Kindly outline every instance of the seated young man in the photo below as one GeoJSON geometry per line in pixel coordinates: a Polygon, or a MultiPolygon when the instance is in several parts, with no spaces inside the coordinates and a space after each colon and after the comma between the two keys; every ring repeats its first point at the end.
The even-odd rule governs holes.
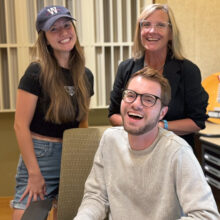
{"type": "Polygon", "coordinates": [[[220,218],[214,198],[210,188],[206,181],[202,170],[189,145],[182,139],[173,133],[158,126],[158,122],[162,120],[168,109],[168,105],[170,100],[170,87],[168,81],[160,74],[153,70],[148,68],[144,68],[132,76],[126,88],[123,93],[123,99],[121,102],[121,114],[123,121],[123,127],[113,127],[106,130],[102,138],[96,154],[91,172],[86,182],[83,200],[77,214],[74,220],[95,220],[104,219],[107,215],[110,219],[117,220],[177,220],[175,219],[219,220],[220,218]]]}

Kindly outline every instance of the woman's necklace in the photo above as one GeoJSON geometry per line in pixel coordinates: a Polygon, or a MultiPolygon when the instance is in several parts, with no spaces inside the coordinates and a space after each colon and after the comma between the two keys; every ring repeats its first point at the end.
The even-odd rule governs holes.
{"type": "Polygon", "coordinates": [[[149,66],[147,67],[157,70],[159,73],[164,67],[165,63],[160,67],[156,69],[151,67],[152,66],[150,66],[145,62],[144,68],[145,67],[149,66]]]}

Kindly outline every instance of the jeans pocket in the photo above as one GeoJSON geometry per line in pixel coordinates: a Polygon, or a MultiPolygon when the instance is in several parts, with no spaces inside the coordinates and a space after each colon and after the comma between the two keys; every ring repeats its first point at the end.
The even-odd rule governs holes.
{"type": "Polygon", "coordinates": [[[44,141],[37,140],[33,140],[34,145],[34,149],[36,157],[39,158],[47,156],[50,156],[52,153],[52,146],[49,146],[51,145],[47,142],[46,144],[44,141]]]}

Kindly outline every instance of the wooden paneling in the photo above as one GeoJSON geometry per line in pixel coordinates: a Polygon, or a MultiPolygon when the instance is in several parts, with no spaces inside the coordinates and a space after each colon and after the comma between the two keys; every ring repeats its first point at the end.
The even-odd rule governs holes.
{"type": "Polygon", "coordinates": [[[95,93],[91,101],[91,108],[107,108],[110,94],[119,62],[123,60],[131,57],[131,50],[134,31],[137,17],[142,8],[153,1],[151,0],[96,0],[92,1],[70,0],[36,1],[34,0],[0,0],[0,25],[1,29],[0,38],[0,112],[15,110],[16,93],[18,82],[31,60],[31,54],[32,48],[37,37],[37,33],[35,29],[35,21],[38,11],[43,7],[47,5],[62,5],[69,8],[73,16],[77,21],[75,22],[81,44],[85,52],[86,60],[86,65],[93,71],[95,82],[95,93]]]}

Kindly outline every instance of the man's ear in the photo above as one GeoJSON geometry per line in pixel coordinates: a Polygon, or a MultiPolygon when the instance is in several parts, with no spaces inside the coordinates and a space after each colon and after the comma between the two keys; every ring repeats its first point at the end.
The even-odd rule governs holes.
{"type": "Polygon", "coordinates": [[[162,120],[166,114],[168,110],[168,106],[163,106],[161,109],[160,113],[160,117],[159,120],[162,120]]]}

